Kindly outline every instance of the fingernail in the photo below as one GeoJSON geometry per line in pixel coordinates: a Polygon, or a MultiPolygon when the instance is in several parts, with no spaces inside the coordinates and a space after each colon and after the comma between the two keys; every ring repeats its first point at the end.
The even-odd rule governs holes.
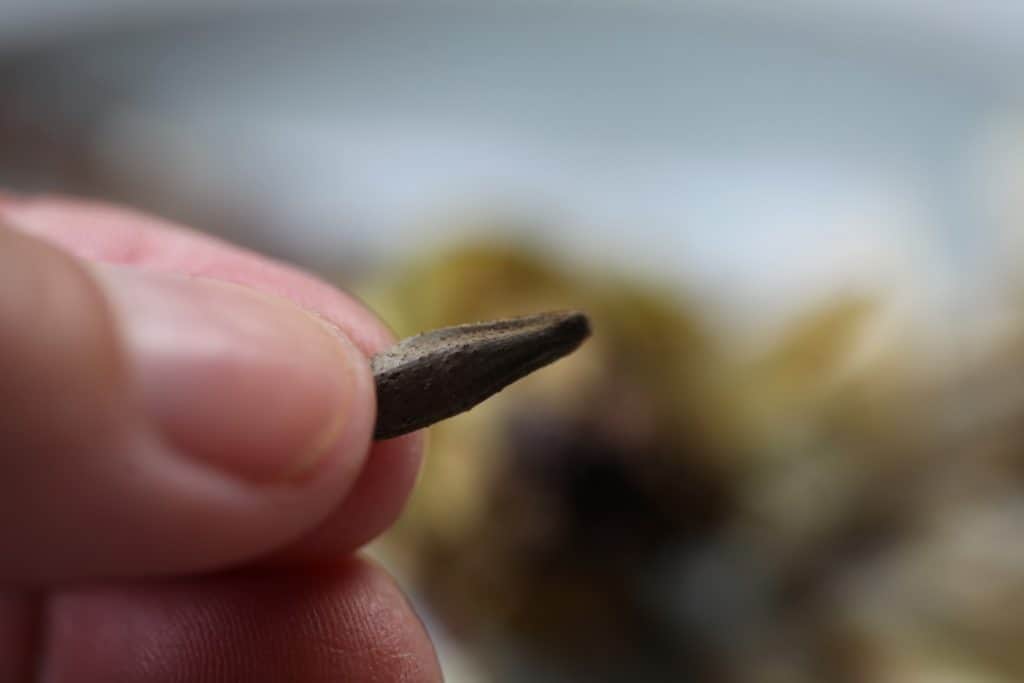
{"type": "Polygon", "coordinates": [[[232,283],[98,264],[93,267],[107,293],[124,338],[126,350],[138,380],[142,407],[165,439],[182,453],[257,482],[301,479],[314,474],[349,432],[364,433],[368,444],[372,413],[363,406],[372,403],[373,389],[367,359],[337,330],[288,302],[232,283]]]}

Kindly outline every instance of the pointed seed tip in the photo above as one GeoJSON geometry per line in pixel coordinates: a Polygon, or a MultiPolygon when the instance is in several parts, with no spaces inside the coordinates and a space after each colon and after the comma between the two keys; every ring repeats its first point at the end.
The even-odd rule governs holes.
{"type": "MultiPolygon", "coordinates": [[[[463,330],[466,336],[477,332],[478,326],[502,324],[499,328],[509,332],[507,325],[518,326],[525,331],[532,328],[534,333],[515,340],[514,346],[526,351],[513,365],[505,368],[503,377],[495,377],[493,370],[457,377],[447,374],[443,378],[450,391],[440,393],[432,391],[433,381],[419,382],[414,385],[400,379],[405,372],[393,366],[373,364],[378,391],[378,420],[375,430],[375,439],[390,438],[428,425],[469,409],[510,383],[574,351],[590,336],[592,330],[588,316],[579,310],[563,310],[449,329],[453,331],[463,330]]],[[[433,370],[441,374],[450,372],[451,360],[441,347],[438,353],[426,354],[412,360],[410,376],[420,376],[433,370]]],[[[490,365],[493,359],[470,348],[467,356],[490,365]]],[[[403,343],[436,343],[436,337],[423,336],[413,337],[403,343]]],[[[411,362],[404,357],[400,362],[407,364],[411,362]]]]}
{"type": "Polygon", "coordinates": [[[558,324],[566,330],[573,333],[580,341],[584,340],[592,334],[592,328],[589,317],[581,311],[575,310],[558,312],[560,319],[558,324]]]}

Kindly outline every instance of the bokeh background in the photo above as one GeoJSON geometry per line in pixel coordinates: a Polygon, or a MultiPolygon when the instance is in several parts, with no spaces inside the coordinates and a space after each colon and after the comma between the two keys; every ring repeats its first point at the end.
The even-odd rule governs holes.
{"type": "Polygon", "coordinates": [[[360,294],[403,335],[439,325],[558,307],[583,308],[595,318],[595,336],[578,354],[435,429],[423,480],[399,526],[372,548],[409,589],[438,642],[449,681],[1000,682],[1024,679],[1024,409],[1024,294],[1018,274],[1024,260],[1024,3],[1005,1],[842,0],[574,2],[141,2],[134,0],[5,0],[0,13],[0,183],[15,190],[66,192],[128,203],[301,264],[360,294]]]}

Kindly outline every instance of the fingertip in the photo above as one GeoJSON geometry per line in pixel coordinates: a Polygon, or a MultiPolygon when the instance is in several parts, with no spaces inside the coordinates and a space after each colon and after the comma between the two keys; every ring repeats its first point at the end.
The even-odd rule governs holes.
{"type": "Polygon", "coordinates": [[[343,680],[430,683],[442,680],[439,664],[427,632],[397,585],[382,569],[359,558],[349,558],[316,571],[228,574],[186,581],[78,590],[58,595],[50,601],[48,612],[48,648],[43,655],[46,680],[56,683],[89,680],[112,682],[200,680],[260,683],[294,680],[312,683],[343,680]]]}
{"type": "Polygon", "coordinates": [[[369,445],[368,431],[374,419],[374,388],[366,359],[340,331],[282,299],[224,282],[100,265],[93,267],[110,301],[146,417],[178,452],[253,481],[269,482],[301,478],[330,463],[331,455],[343,456],[351,473],[358,471],[369,445]]]}
{"type": "Polygon", "coordinates": [[[295,542],[275,553],[269,560],[272,564],[289,564],[324,561],[349,553],[363,546],[392,526],[400,517],[418,480],[425,452],[426,430],[421,430],[393,439],[374,442],[363,468],[349,493],[318,526],[295,542]]]}
{"type": "Polygon", "coordinates": [[[0,524],[0,579],[21,583],[114,576],[146,576],[212,570],[251,561],[299,538],[328,516],[357,481],[370,448],[375,410],[373,380],[365,355],[334,328],[287,301],[225,283],[126,269],[130,273],[100,281],[94,268],[28,237],[0,229],[1,280],[12,284],[0,289],[0,325],[11,332],[0,336],[4,381],[0,386],[4,456],[0,461],[0,509],[10,524],[0,524]]]}
{"type": "MultiPolygon", "coordinates": [[[[389,330],[356,300],[297,270],[140,213],[98,203],[46,197],[0,198],[0,220],[18,224],[17,240],[49,254],[90,285],[67,289],[98,299],[74,310],[102,313],[96,325],[111,350],[85,379],[48,361],[42,364],[56,381],[45,389],[34,374],[25,380],[33,391],[21,391],[7,374],[4,385],[19,407],[31,407],[25,396],[40,398],[35,423],[45,426],[45,451],[32,447],[12,449],[38,457],[9,460],[6,480],[11,490],[0,507],[24,522],[0,531],[0,546],[19,550],[0,554],[0,575],[13,580],[155,575],[215,569],[251,561],[292,543],[320,558],[354,550],[391,524],[399,514],[414,483],[422,456],[421,434],[377,443],[371,442],[376,402],[368,357],[394,340],[389,330]],[[129,282],[100,282],[98,262],[128,265],[129,282]],[[54,406],[65,405],[81,429],[72,433],[56,415],[54,406]],[[145,300],[146,289],[180,289],[177,294],[145,300]],[[285,334],[290,326],[321,328],[317,333],[285,334]],[[52,437],[67,432],[67,444],[52,437]],[[104,400],[89,398],[95,389],[104,400]]],[[[82,361],[86,337],[74,330],[49,335],[20,323],[9,328],[26,331],[42,358],[82,361]]],[[[57,310],[26,299],[19,291],[42,291],[19,286],[5,288],[35,321],[57,310]]],[[[10,414],[22,434],[28,421],[10,414]]]]}

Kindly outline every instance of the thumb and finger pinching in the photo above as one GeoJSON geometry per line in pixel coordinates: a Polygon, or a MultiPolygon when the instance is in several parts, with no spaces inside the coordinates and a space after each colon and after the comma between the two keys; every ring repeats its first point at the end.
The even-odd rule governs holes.
{"type": "Polygon", "coordinates": [[[0,582],[20,583],[102,577],[146,576],[218,569],[269,553],[317,525],[337,507],[359,475],[370,446],[375,413],[373,380],[365,357],[337,328],[281,298],[216,280],[87,262],[0,224],[0,582]]]}

